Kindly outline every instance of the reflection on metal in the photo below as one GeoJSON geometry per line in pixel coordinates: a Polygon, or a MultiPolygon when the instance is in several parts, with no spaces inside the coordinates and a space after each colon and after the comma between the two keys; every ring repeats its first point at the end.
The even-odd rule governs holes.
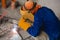
{"type": "Polygon", "coordinates": [[[17,31],[17,25],[12,26],[14,27],[12,30],[12,34],[13,34],[11,38],[9,39],[14,40],[22,40],[17,31]]]}
{"type": "Polygon", "coordinates": [[[12,29],[13,34],[14,33],[17,33],[16,28],[12,29]]]}
{"type": "Polygon", "coordinates": [[[14,34],[13,35],[10,39],[13,40],[21,40],[21,38],[18,33],[14,34]]]}

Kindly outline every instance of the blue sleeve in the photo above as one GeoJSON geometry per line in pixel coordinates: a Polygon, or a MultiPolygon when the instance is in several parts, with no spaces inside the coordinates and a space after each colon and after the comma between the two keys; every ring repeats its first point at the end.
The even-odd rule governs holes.
{"type": "MultiPolygon", "coordinates": [[[[51,32],[53,32],[53,33],[58,32],[58,29],[60,31],[60,25],[59,24],[60,23],[58,19],[52,10],[46,7],[43,7],[41,8],[36,12],[36,14],[34,15],[34,22],[33,25],[27,30],[29,34],[31,34],[32,36],[36,36],[39,35],[39,32],[41,32],[40,30],[41,30],[43,24],[44,25],[44,30],[46,33],[49,33],[50,36],[50,32],[52,36],[52,33],[51,32]],[[53,29],[56,29],[56,30],[53,30],[53,29]]],[[[57,34],[58,34],[58,33],[57,34]]]]}
{"type": "Polygon", "coordinates": [[[44,10],[40,9],[39,9],[34,16],[34,21],[33,26],[32,26],[27,30],[29,34],[31,34],[33,36],[37,36],[39,33],[41,29],[43,22],[42,23],[43,18],[43,14],[42,11],[44,10]]]}

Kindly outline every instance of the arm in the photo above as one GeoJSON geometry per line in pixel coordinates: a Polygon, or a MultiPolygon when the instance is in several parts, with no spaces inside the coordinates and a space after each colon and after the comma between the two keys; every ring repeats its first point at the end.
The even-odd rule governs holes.
{"type": "Polygon", "coordinates": [[[34,17],[34,21],[33,26],[32,25],[29,29],[28,27],[28,31],[27,29],[28,33],[32,35],[33,36],[37,36],[39,33],[41,29],[43,22],[42,23],[43,16],[43,12],[42,14],[43,9],[42,11],[41,9],[37,11],[34,17]]]}

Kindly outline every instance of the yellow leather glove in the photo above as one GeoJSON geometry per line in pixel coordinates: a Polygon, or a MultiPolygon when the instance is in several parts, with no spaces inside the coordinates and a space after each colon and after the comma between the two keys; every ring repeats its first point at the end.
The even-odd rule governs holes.
{"type": "Polygon", "coordinates": [[[34,22],[34,15],[31,14],[33,13],[28,13],[28,11],[26,11],[20,10],[20,14],[22,15],[18,23],[18,26],[24,30],[26,31],[32,24],[32,23],[26,21],[26,19],[28,19],[33,22],[34,22]]]}
{"type": "Polygon", "coordinates": [[[23,17],[24,15],[24,18],[28,18],[29,20],[34,21],[34,16],[30,11],[30,13],[27,11],[21,10],[20,8],[20,13],[23,17]]]}

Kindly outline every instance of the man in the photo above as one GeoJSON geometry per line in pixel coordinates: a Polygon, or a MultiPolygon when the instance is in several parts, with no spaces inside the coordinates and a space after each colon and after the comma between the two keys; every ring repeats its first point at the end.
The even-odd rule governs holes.
{"type": "MultiPolygon", "coordinates": [[[[28,28],[26,28],[26,30],[30,34],[35,37],[38,36],[41,32],[42,29],[44,32],[46,32],[47,35],[49,36],[49,40],[60,40],[59,38],[60,38],[60,30],[59,30],[59,27],[60,27],[60,22],[52,10],[46,7],[40,7],[40,8],[38,8],[38,10],[35,12],[35,14],[34,14],[34,22],[33,22],[33,25],[28,28]]],[[[31,11],[32,9],[29,9],[33,7],[33,4],[32,1],[27,1],[24,6],[25,6],[25,10],[28,10],[31,11]],[[32,3],[29,7],[29,3],[32,3]],[[31,6],[31,7],[30,6],[31,6]]]]}

